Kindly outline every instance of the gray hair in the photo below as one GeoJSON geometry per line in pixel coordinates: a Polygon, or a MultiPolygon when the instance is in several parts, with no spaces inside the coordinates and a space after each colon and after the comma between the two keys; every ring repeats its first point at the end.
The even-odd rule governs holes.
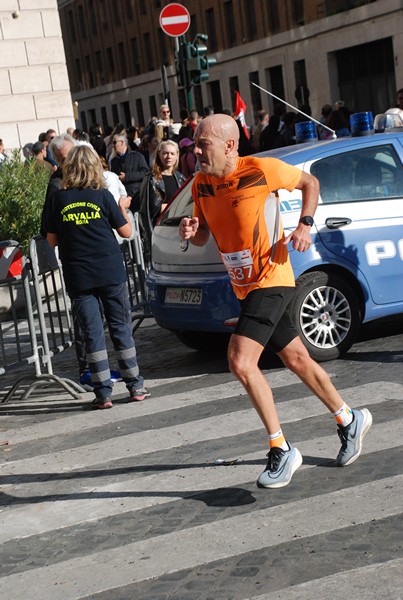
{"type": "Polygon", "coordinates": [[[51,155],[53,159],[57,161],[54,151],[61,151],[64,146],[66,142],[70,142],[73,146],[77,145],[77,141],[68,133],[65,133],[58,136],[54,137],[49,146],[49,150],[51,155]]]}
{"type": "Polygon", "coordinates": [[[114,134],[113,136],[113,140],[116,139],[120,140],[124,142],[127,147],[128,143],[128,140],[126,135],[124,134],[114,134]]]}

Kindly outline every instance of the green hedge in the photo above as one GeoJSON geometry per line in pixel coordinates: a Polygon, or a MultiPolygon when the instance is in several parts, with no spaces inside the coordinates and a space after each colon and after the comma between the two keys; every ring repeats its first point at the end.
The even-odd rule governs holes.
{"type": "Polygon", "coordinates": [[[0,240],[13,239],[20,243],[26,253],[28,252],[29,240],[35,235],[39,233],[42,210],[46,194],[46,190],[49,179],[49,172],[44,169],[38,170],[34,163],[26,161],[21,158],[19,151],[15,151],[10,159],[0,164],[0,240]]]}

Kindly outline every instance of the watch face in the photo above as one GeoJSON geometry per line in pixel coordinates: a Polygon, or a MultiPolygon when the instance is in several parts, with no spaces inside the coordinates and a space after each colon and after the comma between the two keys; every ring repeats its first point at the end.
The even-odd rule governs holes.
{"type": "Polygon", "coordinates": [[[312,226],[314,222],[313,218],[310,216],[305,216],[300,219],[300,222],[306,225],[312,226]]]}

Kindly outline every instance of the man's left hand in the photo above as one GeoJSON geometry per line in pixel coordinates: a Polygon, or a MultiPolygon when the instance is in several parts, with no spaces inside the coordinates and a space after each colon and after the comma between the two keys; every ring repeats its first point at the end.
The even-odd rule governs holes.
{"type": "Polygon", "coordinates": [[[300,252],[305,252],[311,247],[312,241],[309,228],[304,225],[300,225],[284,239],[284,243],[286,245],[292,241],[292,248],[300,252]]]}

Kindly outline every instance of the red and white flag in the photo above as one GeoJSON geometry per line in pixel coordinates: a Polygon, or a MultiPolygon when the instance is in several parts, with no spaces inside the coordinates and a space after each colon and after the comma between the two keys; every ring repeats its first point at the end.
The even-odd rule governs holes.
{"type": "Polygon", "coordinates": [[[240,121],[244,131],[247,138],[250,139],[249,129],[247,128],[245,118],[246,104],[240,95],[238,91],[235,91],[235,118],[240,121]]]}

